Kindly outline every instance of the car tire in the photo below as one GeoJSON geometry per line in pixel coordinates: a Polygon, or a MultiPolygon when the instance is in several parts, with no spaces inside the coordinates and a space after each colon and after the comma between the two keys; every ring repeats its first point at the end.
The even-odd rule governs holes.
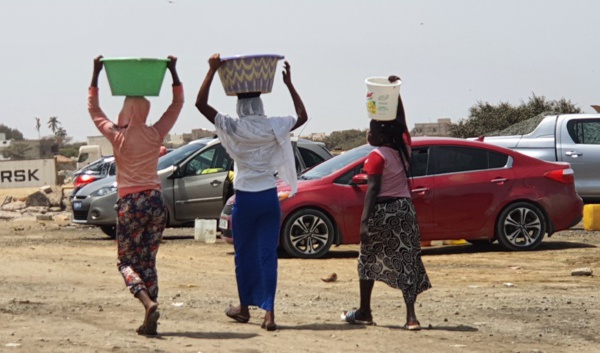
{"type": "Polygon", "coordinates": [[[302,209],[290,215],[285,222],[281,236],[281,242],[285,251],[291,256],[299,258],[311,259],[320,258],[327,254],[333,242],[335,235],[335,229],[329,217],[319,210],[313,209],[302,209]]]}
{"type": "Polygon", "coordinates": [[[102,226],[99,226],[103,233],[109,236],[110,238],[115,239],[116,237],[116,225],[106,225],[102,226]]]}
{"type": "Polygon", "coordinates": [[[524,250],[532,250],[538,247],[542,241],[546,232],[546,222],[545,217],[538,207],[530,203],[524,202],[518,202],[508,206],[503,210],[498,218],[496,226],[496,237],[500,244],[506,249],[515,251],[524,250]]]}

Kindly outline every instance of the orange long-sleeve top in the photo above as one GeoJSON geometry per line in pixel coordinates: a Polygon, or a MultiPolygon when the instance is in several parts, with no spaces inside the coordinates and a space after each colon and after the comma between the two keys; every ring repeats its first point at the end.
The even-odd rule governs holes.
{"type": "Polygon", "coordinates": [[[157,122],[150,126],[146,125],[146,118],[132,119],[126,128],[117,128],[113,122],[109,120],[99,106],[99,91],[97,87],[90,87],[88,91],[88,110],[96,127],[112,144],[117,167],[116,174],[118,196],[122,197],[134,193],[152,189],[161,190],[160,180],[157,173],[158,159],[163,140],[174,125],[181,111],[184,102],[183,85],[172,86],[173,100],[168,108],[157,122]]]}

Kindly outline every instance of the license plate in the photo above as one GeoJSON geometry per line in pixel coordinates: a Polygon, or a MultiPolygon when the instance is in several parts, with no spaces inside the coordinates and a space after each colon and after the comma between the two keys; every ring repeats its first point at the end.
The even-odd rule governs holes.
{"type": "Polygon", "coordinates": [[[228,220],[220,219],[219,222],[219,228],[222,229],[228,229],[228,220]]]}
{"type": "Polygon", "coordinates": [[[81,210],[82,206],[82,202],[78,201],[74,202],[73,202],[72,206],[73,210],[78,211],[76,210],[81,210]]]}

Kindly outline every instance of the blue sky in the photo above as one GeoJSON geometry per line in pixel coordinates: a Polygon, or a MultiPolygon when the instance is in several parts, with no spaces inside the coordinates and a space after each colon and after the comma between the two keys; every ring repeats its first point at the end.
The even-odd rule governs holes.
{"type": "MultiPolygon", "coordinates": [[[[195,128],[213,128],[194,107],[195,97],[206,72],[208,56],[216,52],[226,55],[273,53],[284,55],[291,65],[293,80],[306,105],[310,120],[301,133],[322,132],[366,128],[369,121],[365,106],[365,77],[397,74],[404,80],[401,89],[409,124],[433,122],[440,118],[451,118],[454,123],[468,117],[470,107],[480,101],[519,104],[535,94],[550,99],[568,98],[586,112],[593,112],[591,104],[600,104],[600,50],[597,46],[595,25],[600,8],[600,2],[589,0],[506,0],[502,1],[472,0],[435,1],[373,0],[234,1],[168,0],[21,0],[2,2],[0,6],[0,43],[3,54],[0,58],[0,123],[19,130],[28,138],[37,138],[34,116],[45,121],[55,115],[75,141],[84,141],[86,136],[98,134],[87,113],[86,97],[91,75],[93,58],[101,53],[106,57],[165,57],[171,54],[179,57],[178,70],[186,92],[186,104],[172,132],[183,133],[195,128]]],[[[293,104],[278,72],[272,93],[263,95],[266,111],[270,115],[293,114],[293,104]]],[[[235,98],[226,97],[217,76],[211,91],[210,103],[220,111],[235,115],[235,98]]],[[[111,96],[104,72],[100,82],[102,107],[109,117],[116,117],[124,98],[111,96]]],[[[170,102],[170,79],[167,75],[159,97],[153,97],[150,121],[155,121],[170,102]]],[[[44,123],[41,136],[51,133],[44,123]]]]}

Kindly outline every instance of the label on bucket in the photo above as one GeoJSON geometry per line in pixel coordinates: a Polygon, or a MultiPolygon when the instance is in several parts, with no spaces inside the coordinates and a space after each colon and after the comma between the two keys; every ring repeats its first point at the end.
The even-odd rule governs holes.
{"type": "Polygon", "coordinates": [[[399,90],[401,81],[390,83],[387,78],[369,78],[366,80],[367,88],[366,104],[369,117],[376,120],[394,120],[396,117],[399,90]]]}
{"type": "Polygon", "coordinates": [[[367,110],[371,118],[381,120],[392,120],[395,118],[397,105],[396,96],[392,100],[389,94],[381,94],[377,95],[372,92],[367,92],[367,110]]]}

